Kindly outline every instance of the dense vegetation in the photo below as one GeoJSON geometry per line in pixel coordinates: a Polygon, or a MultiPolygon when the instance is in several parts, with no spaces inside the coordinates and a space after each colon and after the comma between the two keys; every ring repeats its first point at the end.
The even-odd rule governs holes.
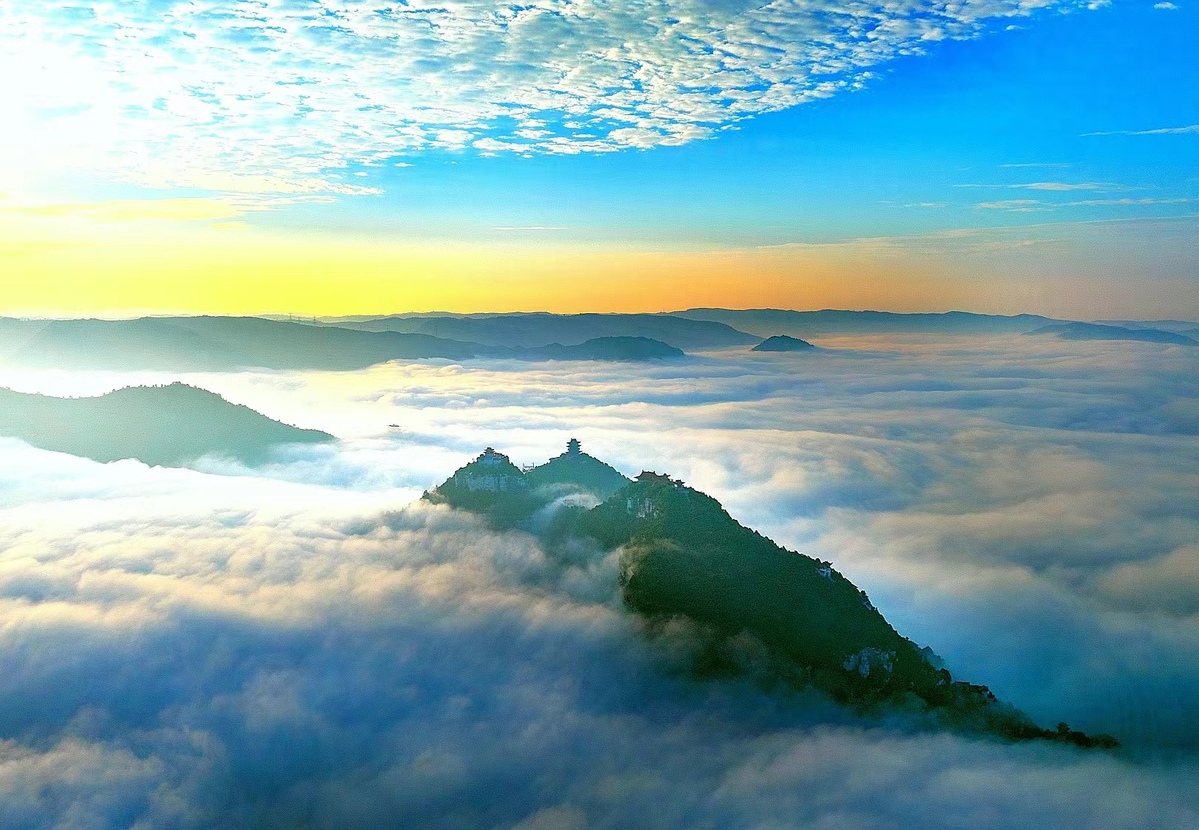
{"type": "Polygon", "coordinates": [[[535,468],[525,475],[532,488],[546,488],[556,486],[576,489],[593,494],[600,499],[607,499],[629,483],[629,479],[614,468],[587,453],[568,451],[535,468]]]}
{"type": "Polygon", "coordinates": [[[612,468],[587,455],[567,453],[526,474],[501,455],[502,464],[483,467],[484,455],[427,495],[429,499],[485,514],[499,527],[530,526],[526,520],[568,486],[606,500],[591,509],[568,508],[539,531],[550,553],[572,538],[590,538],[603,550],[619,550],[621,587],[625,603],[652,623],[682,616],[696,623],[705,641],[693,668],[701,675],[753,672],[769,682],[799,687],[816,686],[844,704],[866,709],[896,705],[937,725],[1010,739],[1042,738],[1087,747],[1116,745],[1110,736],[1089,736],[1061,724],[1054,730],[1041,729],[1019,710],[999,702],[987,687],[958,681],[923,649],[899,634],[872,605],[866,595],[828,564],[786,549],[735,521],[716,500],[668,477],[646,472],[618,487],[616,479],[599,470],[612,468]],[[491,492],[466,486],[473,476],[493,475],[498,468],[508,480],[502,491],[491,492]],[[750,666],[745,659],[745,638],[759,644],[766,659],[750,666]]]}

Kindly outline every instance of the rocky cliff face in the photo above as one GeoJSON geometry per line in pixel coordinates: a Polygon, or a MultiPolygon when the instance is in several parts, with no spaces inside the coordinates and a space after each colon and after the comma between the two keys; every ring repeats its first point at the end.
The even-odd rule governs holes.
{"type": "Polygon", "coordinates": [[[488,515],[496,526],[511,527],[529,515],[542,503],[530,493],[529,483],[525,474],[505,455],[488,447],[481,455],[458,470],[445,482],[424,494],[425,499],[432,502],[488,515]]]}

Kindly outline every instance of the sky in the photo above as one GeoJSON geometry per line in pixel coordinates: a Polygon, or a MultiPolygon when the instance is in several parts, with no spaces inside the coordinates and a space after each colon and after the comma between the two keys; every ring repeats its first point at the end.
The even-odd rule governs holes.
{"type": "Polygon", "coordinates": [[[1199,317],[1199,71],[1192,54],[1199,13],[1193,2],[1054,2],[1050,0],[820,4],[747,0],[539,1],[520,4],[365,0],[235,0],[111,2],[0,0],[0,73],[15,80],[0,90],[0,313],[77,315],[181,312],[334,314],[440,310],[656,311],[698,306],[1033,312],[1080,319],[1199,317]]]}
{"type": "Polygon", "coordinates": [[[764,354],[737,348],[642,364],[502,360],[393,362],[351,372],[68,372],[0,367],[0,385],[61,395],[95,395],[123,385],[187,381],[291,424],[333,432],[337,443],[285,447],[262,469],[208,456],[187,469],[91,461],[0,438],[0,826],[22,827],[457,827],[582,828],[769,827],[838,828],[1180,828],[1199,824],[1199,376],[1188,347],[1021,336],[821,337],[821,352],[764,354]],[[735,519],[789,548],[834,564],[903,635],[934,649],[957,678],[983,684],[1042,723],[1117,735],[1120,749],[1094,752],[1046,742],[1008,743],[921,727],[902,711],[853,714],[822,698],[728,677],[697,680],[686,671],[698,642],[684,623],[651,632],[620,600],[618,552],[578,550],[568,563],[523,530],[497,532],[473,515],[421,503],[418,496],[491,445],[525,465],[559,454],[569,437],[627,474],[656,469],[716,497],[735,519]]]}

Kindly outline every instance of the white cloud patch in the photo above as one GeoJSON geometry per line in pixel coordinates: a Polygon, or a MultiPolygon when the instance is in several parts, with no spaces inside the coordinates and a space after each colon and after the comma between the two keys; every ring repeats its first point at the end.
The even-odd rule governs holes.
{"type": "Polygon", "coordinates": [[[920,53],[936,40],[975,38],[990,20],[1026,16],[1056,0],[968,0],[964,2],[858,2],[835,7],[799,0],[716,2],[709,0],[542,0],[512,5],[470,0],[391,2],[383,0],[167,0],[151,3],[52,1],[36,3],[0,2],[0,74],[23,81],[0,90],[0,105],[9,123],[2,148],[53,166],[78,162],[147,185],[182,185],[229,191],[368,193],[370,188],[348,180],[351,168],[432,149],[555,154],[598,152],[687,143],[747,118],[860,87],[876,67],[896,57],[920,53]]]}
{"type": "Polygon", "coordinates": [[[1155,135],[1176,135],[1199,134],[1199,124],[1174,127],[1168,127],[1139,130],[1126,130],[1110,131],[1086,133],[1085,136],[1099,136],[1122,135],[1140,136],[1155,135]]]}
{"type": "Polygon", "coordinates": [[[976,203],[975,208],[989,210],[1006,210],[1020,212],[1028,212],[1046,209],[1050,205],[1042,200],[1026,199],[1012,199],[976,203]]]}
{"type": "Polygon", "coordinates": [[[1077,191],[1101,191],[1124,190],[1129,189],[1125,186],[1111,183],[1083,182],[1079,183],[1064,182],[1045,181],[1022,184],[1007,185],[1012,188],[1060,192],[1077,191]]]}
{"type": "Polygon", "coordinates": [[[1195,201],[1195,199],[1185,197],[1169,198],[1147,197],[1121,197],[1117,198],[1090,199],[1061,202],[1050,202],[1042,200],[1026,199],[1002,200],[978,203],[974,206],[978,209],[991,210],[1005,210],[1019,212],[1030,212],[1050,210],[1063,207],[1118,207],[1187,204],[1195,201]]]}

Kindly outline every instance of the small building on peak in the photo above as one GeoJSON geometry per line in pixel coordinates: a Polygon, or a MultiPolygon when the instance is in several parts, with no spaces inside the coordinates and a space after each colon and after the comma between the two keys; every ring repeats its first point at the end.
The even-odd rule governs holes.
{"type": "Polygon", "coordinates": [[[523,471],[514,465],[506,455],[498,452],[493,447],[487,447],[474,461],[457,471],[442,487],[460,487],[470,491],[486,491],[496,493],[527,489],[528,483],[525,479],[523,471]]]}
{"type": "Polygon", "coordinates": [[[492,447],[486,447],[482,454],[475,461],[482,466],[499,466],[508,459],[499,453],[492,447]]]}
{"type": "Polygon", "coordinates": [[[567,455],[571,457],[578,457],[581,453],[581,442],[575,438],[570,438],[567,443],[567,455]]]}

